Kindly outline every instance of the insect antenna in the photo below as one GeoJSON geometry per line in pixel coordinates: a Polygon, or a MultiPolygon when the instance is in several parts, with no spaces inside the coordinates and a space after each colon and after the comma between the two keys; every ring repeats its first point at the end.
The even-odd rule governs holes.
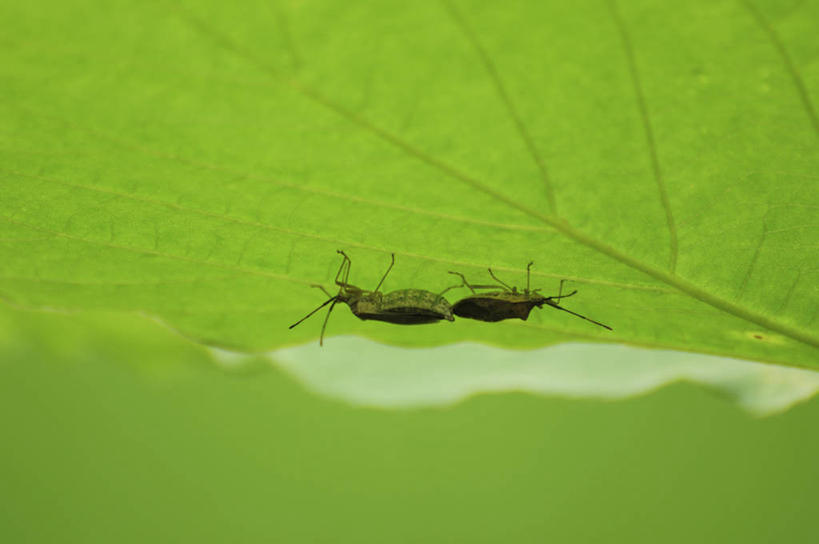
{"type": "MultiPolygon", "coordinates": [[[[328,304],[333,301],[337,301],[337,296],[333,296],[319,306],[309,313],[304,317],[295,323],[289,326],[289,330],[295,327],[310,317],[322,308],[328,304]]],[[[332,310],[332,305],[331,308],[332,310]]],[[[325,323],[326,325],[326,320],[325,323]]]]}
{"type": "MultiPolygon", "coordinates": [[[[595,324],[609,330],[613,330],[612,328],[604,324],[591,319],[567,309],[560,306],[552,300],[559,297],[549,297],[545,302],[552,307],[566,312],[595,324]]],[[[568,295],[560,295],[560,297],[565,297],[570,296],[576,293],[576,290],[568,295]]]]}

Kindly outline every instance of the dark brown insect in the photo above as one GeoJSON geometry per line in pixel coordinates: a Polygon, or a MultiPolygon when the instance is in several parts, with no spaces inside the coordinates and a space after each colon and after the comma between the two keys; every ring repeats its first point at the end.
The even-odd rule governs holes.
{"type": "Polygon", "coordinates": [[[422,289],[410,289],[398,290],[383,294],[379,289],[395,263],[395,255],[392,254],[390,266],[373,291],[364,290],[352,285],[348,282],[351,260],[341,249],[337,252],[344,257],[334,282],[339,286],[338,294],[332,295],[319,285],[312,286],[321,289],[330,298],[289,328],[293,328],[311,316],[326,305],[331,304],[321,330],[320,345],[323,345],[323,337],[329,317],[336,303],[340,302],[347,303],[354,315],[363,320],[376,320],[405,325],[433,323],[444,319],[454,321],[450,304],[443,296],[422,289]]]}
{"type": "Polygon", "coordinates": [[[575,290],[567,294],[562,294],[564,279],[560,283],[558,296],[545,297],[539,293],[540,289],[530,290],[530,271],[533,261],[527,265],[527,279],[526,288],[521,292],[515,287],[511,287],[495,276],[492,270],[488,269],[490,276],[499,284],[491,285],[481,285],[469,284],[463,274],[456,272],[449,273],[459,276],[463,284],[454,287],[468,287],[473,294],[462,299],[452,305],[453,313],[459,317],[467,318],[489,322],[495,322],[507,319],[517,318],[525,321],[534,307],[541,308],[544,304],[576,316],[612,331],[611,327],[564,308],[558,304],[559,300],[572,296],[578,292],[575,290]],[[501,287],[500,291],[477,293],[475,289],[497,289],[501,287]]]}

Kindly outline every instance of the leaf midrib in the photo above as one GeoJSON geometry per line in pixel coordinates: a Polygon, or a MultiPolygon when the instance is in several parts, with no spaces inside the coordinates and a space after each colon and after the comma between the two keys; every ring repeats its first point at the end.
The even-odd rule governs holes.
{"type": "Polygon", "coordinates": [[[284,79],[277,71],[255,55],[239,46],[228,37],[214,29],[182,7],[177,5],[177,12],[190,26],[219,47],[252,65],[278,83],[282,84],[315,103],[343,117],[359,128],[371,133],[419,160],[480,191],[499,202],[519,211],[557,230],[566,237],[639,271],[715,308],[813,347],[819,349],[819,335],[781,322],[714,294],[681,277],[643,262],[574,228],[564,219],[548,216],[513,200],[494,190],[477,179],[413,146],[396,135],[376,125],[321,94],[317,91],[293,78],[284,79]]]}

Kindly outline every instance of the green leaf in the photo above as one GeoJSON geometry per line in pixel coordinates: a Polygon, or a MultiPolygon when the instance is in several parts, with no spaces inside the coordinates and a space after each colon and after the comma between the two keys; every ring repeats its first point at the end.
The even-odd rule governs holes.
{"type": "Polygon", "coordinates": [[[352,283],[373,288],[395,252],[398,261],[383,287],[441,290],[452,283],[449,269],[483,283],[490,265],[505,282],[522,286],[527,261],[535,261],[532,282],[549,294],[565,278],[579,291],[565,307],[613,326],[611,333],[562,312],[535,311],[527,322],[478,323],[467,320],[411,328],[359,321],[342,308],[333,315],[327,335],[354,334],[390,343],[425,346],[473,340],[509,347],[537,347],[564,341],[602,341],[716,354],[796,366],[819,367],[819,225],[817,88],[819,84],[819,6],[809,2],[516,2],[248,2],[239,7],[219,2],[107,3],[77,0],[3,5],[0,51],[0,295],[23,306],[146,313],[203,342],[245,350],[269,349],[318,338],[319,316],[291,331],[286,328],[326,298],[309,284],[331,285],[343,247],[353,258],[352,283]]]}

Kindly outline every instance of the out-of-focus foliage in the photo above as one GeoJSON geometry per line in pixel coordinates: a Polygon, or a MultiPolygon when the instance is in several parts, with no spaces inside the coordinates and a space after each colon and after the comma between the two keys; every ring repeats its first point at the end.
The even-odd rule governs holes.
{"type": "Polygon", "coordinates": [[[810,401],[776,417],[756,418],[701,388],[678,384],[647,396],[617,402],[552,399],[516,394],[484,396],[444,409],[382,411],[351,406],[310,395],[281,372],[269,371],[226,373],[207,365],[206,351],[146,320],[113,315],[87,316],[0,311],[0,483],[0,542],[175,543],[290,542],[574,542],[682,543],[707,541],[755,543],[816,541],[815,504],[819,449],[819,402],[810,401]]]}

